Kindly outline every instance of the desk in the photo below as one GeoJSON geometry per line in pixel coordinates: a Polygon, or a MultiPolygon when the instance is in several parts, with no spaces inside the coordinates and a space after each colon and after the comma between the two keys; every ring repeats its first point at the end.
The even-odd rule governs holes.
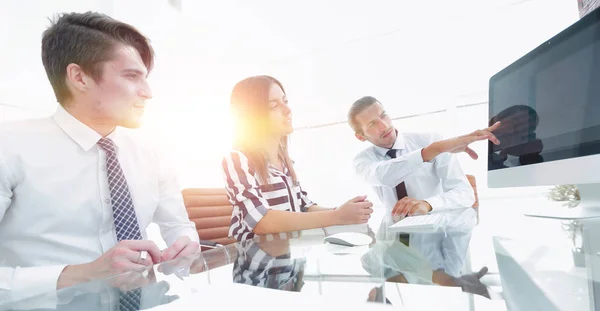
{"type": "MultiPolygon", "coordinates": [[[[600,310],[599,288],[600,278],[597,277],[600,267],[598,263],[599,254],[595,251],[581,247],[574,256],[573,246],[585,246],[586,234],[578,234],[582,238],[569,239],[561,221],[552,219],[536,218],[522,216],[511,218],[511,228],[515,228],[513,234],[504,234],[493,237],[493,242],[505,300],[508,310],[546,311],[557,310],[572,310],[576,311],[593,310],[600,310]]],[[[600,228],[600,223],[596,219],[595,228],[600,228]]],[[[597,240],[599,235],[587,235],[597,240]]]]}
{"type": "Polygon", "coordinates": [[[509,310],[571,310],[576,311],[590,310],[587,275],[585,268],[575,267],[569,248],[557,247],[556,242],[552,245],[538,242],[515,240],[504,238],[494,237],[494,245],[503,285],[503,291],[509,310]]]}
{"type": "MultiPolygon", "coordinates": [[[[119,295],[130,290],[140,293],[139,306],[127,310],[196,310],[201,306],[205,308],[250,309],[275,309],[322,308],[368,309],[420,310],[418,302],[423,302],[424,311],[437,304],[436,310],[469,310],[469,303],[473,295],[464,291],[481,293],[483,285],[474,283],[468,278],[452,278],[455,286],[439,286],[434,283],[434,273],[422,256],[396,239],[374,239],[372,244],[358,247],[349,247],[333,245],[322,242],[328,231],[320,229],[259,238],[213,249],[196,255],[159,264],[140,271],[135,271],[105,279],[82,284],[30,299],[0,303],[0,310],[125,310],[119,307],[119,295]]],[[[374,238],[375,234],[367,228],[370,235],[374,238]]]]}

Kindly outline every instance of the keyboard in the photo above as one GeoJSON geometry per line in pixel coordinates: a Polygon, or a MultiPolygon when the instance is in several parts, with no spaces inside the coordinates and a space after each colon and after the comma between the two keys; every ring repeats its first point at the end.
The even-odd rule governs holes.
{"type": "Polygon", "coordinates": [[[434,213],[436,214],[431,214],[406,217],[389,227],[390,231],[407,232],[431,232],[437,230],[440,223],[443,218],[443,213],[434,213]]]}

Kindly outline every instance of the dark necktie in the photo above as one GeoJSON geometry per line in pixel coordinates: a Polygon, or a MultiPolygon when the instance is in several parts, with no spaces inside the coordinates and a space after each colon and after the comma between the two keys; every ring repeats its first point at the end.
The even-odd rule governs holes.
{"type": "MultiPolygon", "coordinates": [[[[396,186],[396,192],[398,200],[400,200],[403,198],[408,196],[407,193],[405,182],[402,182],[396,186]]],[[[401,233],[400,235],[399,233],[399,238],[400,242],[401,242],[407,246],[409,246],[409,240],[410,235],[405,233],[401,233]]],[[[397,157],[397,149],[390,149],[386,154],[392,158],[393,159],[397,157]]]]}
{"type": "Polygon", "coordinates": [[[98,145],[106,151],[106,168],[110,193],[116,234],[118,241],[127,240],[141,240],[142,237],[128,185],[117,157],[113,142],[108,138],[103,138],[98,141],[98,145]]]}
{"type": "MultiPolygon", "coordinates": [[[[142,237],[134,207],[129,188],[115,151],[114,144],[109,138],[103,138],[98,141],[98,145],[106,151],[106,168],[113,212],[116,235],[118,241],[127,240],[141,240],[142,237]]],[[[119,311],[129,311],[140,310],[140,300],[141,290],[140,288],[129,291],[119,293],[119,311]]]]}
{"type": "MultiPolygon", "coordinates": [[[[396,189],[397,199],[400,200],[405,197],[407,196],[407,194],[406,187],[404,182],[402,182],[396,186],[396,189]]],[[[392,158],[394,158],[393,159],[397,157],[397,149],[390,149],[386,154],[392,158]]]]}

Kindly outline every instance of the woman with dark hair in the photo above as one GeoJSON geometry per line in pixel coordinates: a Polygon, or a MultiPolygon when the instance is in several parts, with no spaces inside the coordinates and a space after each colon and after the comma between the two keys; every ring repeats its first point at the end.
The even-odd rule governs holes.
{"type": "Polygon", "coordinates": [[[222,165],[229,199],[234,207],[231,219],[229,235],[240,241],[259,235],[272,234],[339,225],[366,223],[372,212],[372,203],[366,200],[366,196],[358,196],[333,209],[320,207],[309,199],[301,187],[288,152],[288,136],[293,131],[290,107],[282,84],[271,76],[255,76],[243,80],[236,84],[231,95],[231,106],[234,122],[234,137],[233,150],[223,158],[222,165]]]}

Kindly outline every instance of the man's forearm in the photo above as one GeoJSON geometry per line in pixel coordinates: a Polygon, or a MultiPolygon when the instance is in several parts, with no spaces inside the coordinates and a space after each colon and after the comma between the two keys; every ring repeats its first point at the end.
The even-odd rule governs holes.
{"type": "Polygon", "coordinates": [[[89,281],[93,278],[89,277],[90,269],[87,264],[81,264],[79,265],[70,265],[66,266],[60,275],[57,282],[57,289],[60,289],[89,281]]]}
{"type": "Polygon", "coordinates": [[[460,286],[456,278],[451,276],[447,274],[442,270],[434,270],[432,276],[432,281],[436,284],[443,286],[460,286]]]}
{"type": "Polygon", "coordinates": [[[437,142],[435,142],[422,149],[421,154],[424,162],[429,162],[442,153],[437,142]]]}
{"type": "Polygon", "coordinates": [[[382,161],[371,158],[365,157],[355,159],[354,164],[356,174],[362,178],[367,184],[374,186],[383,186],[394,187],[404,180],[409,175],[413,172],[418,170],[425,166],[427,161],[423,161],[423,149],[416,149],[396,158],[382,161]]]}

